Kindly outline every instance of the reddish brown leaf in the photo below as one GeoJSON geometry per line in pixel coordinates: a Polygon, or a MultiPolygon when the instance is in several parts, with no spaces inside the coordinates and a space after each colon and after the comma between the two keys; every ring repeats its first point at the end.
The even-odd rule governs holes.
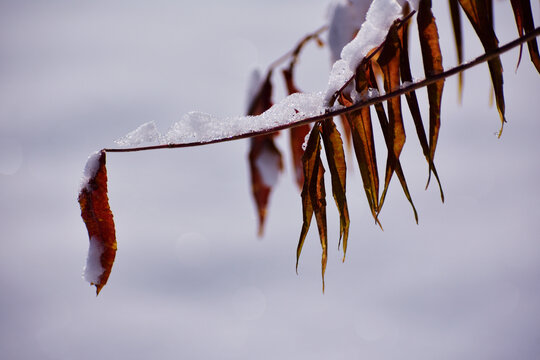
{"type": "Polygon", "coordinates": [[[258,217],[258,233],[260,237],[264,231],[264,224],[266,216],[270,193],[277,180],[279,173],[283,169],[282,159],[282,155],[275,145],[272,135],[255,137],[251,139],[249,157],[250,171],[251,175],[252,193],[257,207],[258,217]]]}
{"type": "Polygon", "coordinates": [[[331,175],[333,196],[340,216],[340,242],[343,240],[343,253],[344,251],[343,262],[345,259],[347,247],[349,225],[350,221],[346,197],[346,175],[347,171],[343,146],[341,136],[332,119],[328,119],[322,122],[322,136],[327,160],[331,175]]]}
{"type": "MultiPolygon", "coordinates": [[[[379,103],[374,105],[383,134],[388,151],[387,168],[387,173],[390,166],[396,174],[406,197],[411,205],[416,222],[418,223],[418,215],[410,194],[406,180],[401,165],[400,160],[395,158],[392,150],[393,146],[391,139],[391,131],[388,119],[382,103],[379,103]]],[[[366,77],[369,77],[369,86],[378,90],[378,86],[372,70],[368,68],[366,77]]],[[[381,197],[381,201],[379,207],[379,213],[386,195],[387,187],[381,197]]]]}
{"type": "MultiPolygon", "coordinates": [[[[258,220],[258,231],[259,237],[264,233],[264,224],[266,216],[270,193],[277,180],[279,173],[283,167],[281,154],[274,142],[274,134],[260,136],[251,139],[250,146],[249,156],[252,190],[253,197],[257,208],[258,220]]],[[[249,107],[248,115],[258,115],[265,111],[272,106],[271,96],[272,96],[271,72],[269,72],[258,93],[253,98],[252,102],[249,107]]]]}
{"type": "MultiPolygon", "coordinates": [[[[519,35],[533,31],[535,27],[531,8],[530,1],[522,0],[511,0],[513,10],[519,35]]],[[[532,62],[540,74],[540,57],[537,43],[536,38],[529,41],[528,44],[529,54],[532,62]]],[[[522,49],[521,45],[519,55],[518,66],[521,59],[522,49]]]]}
{"type": "MultiPolygon", "coordinates": [[[[459,6],[458,0],[449,0],[449,5],[451,17],[456,48],[458,65],[462,64],[463,60],[463,46],[462,35],[461,14],[459,6]]],[[[463,80],[463,72],[458,73],[458,95],[460,104],[462,100],[463,80]]]]}
{"type": "Polygon", "coordinates": [[[110,209],[107,191],[106,154],[104,150],[91,156],[88,161],[85,170],[85,178],[80,190],[78,200],[80,205],[82,218],[87,228],[90,243],[85,274],[85,279],[96,286],[96,296],[107,282],[113,265],[117,248],[113,215],[110,209]]]}
{"type": "MultiPolygon", "coordinates": [[[[490,52],[494,50],[498,47],[498,40],[496,36],[492,25],[491,2],[486,0],[459,0],[460,3],[482,44],[486,52],[490,52]]],[[[501,128],[499,134],[499,138],[502,133],[504,123],[506,122],[505,115],[505,105],[504,100],[502,66],[499,55],[491,60],[487,61],[490,73],[497,106],[501,120],[501,128]]]]}
{"type": "Polygon", "coordinates": [[[320,140],[321,122],[315,124],[311,132],[303,158],[304,170],[304,184],[302,192],[303,218],[303,223],[297,250],[297,258],[296,267],[298,270],[298,263],[302,248],[314,213],[316,218],[322,250],[321,265],[323,288],[324,293],[324,277],[327,260],[327,239],[325,187],[324,186],[324,170],[320,156],[321,147],[320,140]]]}
{"type": "MultiPolygon", "coordinates": [[[[436,75],[444,71],[442,63],[442,56],[439,43],[438,29],[433,15],[431,9],[431,0],[421,0],[419,6],[417,18],[418,28],[424,68],[426,78],[436,75]]],[[[440,126],[440,121],[441,103],[444,79],[434,84],[427,86],[429,106],[429,154],[428,161],[431,171],[433,168],[433,164],[440,126]]]]}
{"type": "MultiPolygon", "coordinates": [[[[391,178],[396,168],[396,163],[399,159],[406,138],[401,111],[401,101],[400,97],[396,97],[387,101],[388,114],[387,143],[389,147],[386,170],[384,189],[379,202],[379,212],[384,202],[391,178]]],[[[395,26],[391,26],[380,55],[377,61],[383,74],[384,88],[387,93],[396,90],[400,87],[400,42],[398,34],[398,30],[395,26]]]]}
{"type": "MultiPolygon", "coordinates": [[[[370,112],[369,107],[365,107],[359,110],[351,112],[346,115],[351,131],[354,149],[369,207],[376,222],[377,222],[379,187],[379,181],[376,156],[370,112]]],[[[352,102],[342,95],[339,99],[340,103],[346,106],[350,106],[352,102]]],[[[363,90],[361,94],[366,93],[363,90]]]]}
{"type": "MultiPolygon", "coordinates": [[[[301,190],[304,180],[302,158],[304,151],[302,146],[310,130],[310,124],[304,124],[290,129],[290,142],[293,167],[293,171],[297,184],[301,190]]],[[[291,69],[284,69],[283,73],[286,83],[288,92],[290,95],[299,91],[294,84],[293,77],[291,69]]]]}
{"type": "MultiPolygon", "coordinates": [[[[415,91],[410,92],[405,94],[409,109],[414,122],[417,135],[425,157],[429,166],[429,173],[433,172],[438,183],[442,201],[444,202],[444,195],[439,177],[433,161],[431,160],[429,146],[422,119],[415,91]]],[[[400,73],[401,71],[401,78],[404,83],[413,81],[409,60],[408,47],[408,24],[404,22],[403,26],[402,39],[400,73]]],[[[429,183],[429,174],[428,176],[428,185],[429,183]]]]}

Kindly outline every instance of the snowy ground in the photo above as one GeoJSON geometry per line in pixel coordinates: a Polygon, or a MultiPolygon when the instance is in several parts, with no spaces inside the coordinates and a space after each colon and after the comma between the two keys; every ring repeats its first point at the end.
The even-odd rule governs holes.
{"type": "MultiPolygon", "coordinates": [[[[277,358],[342,359],[481,359],[534,358],[540,351],[540,251],[538,139],[540,78],[529,62],[526,50],[519,72],[514,72],[518,51],[503,55],[508,125],[498,140],[499,120],[495,108],[489,108],[489,80],[486,66],[466,72],[463,105],[457,105],[456,78],[446,82],[437,164],[448,201],[441,205],[435,185],[424,191],[427,170],[410,120],[402,163],[421,219],[418,226],[398,185],[393,181],[382,216],[383,232],[372,224],[356,167],[349,177],[349,203],[352,221],[347,260],[343,265],[337,249],[337,214],[329,209],[330,250],[325,294],[321,294],[319,240],[312,230],[305,243],[298,276],[294,272],[296,244],[301,225],[301,203],[287,160],[287,169],[272,197],[266,236],[258,241],[247,171],[247,141],[190,149],[108,155],[109,195],[116,222],[119,251],[109,282],[98,297],[81,276],[89,243],[76,200],[79,183],[87,156],[147,121],[155,121],[162,131],[192,109],[225,116],[241,115],[245,108],[246,85],[253,65],[265,66],[292,47],[299,38],[323,24],[327,1],[235,1],[185,4],[169,1],[95,1],[84,5],[60,0],[0,3],[0,333],[0,351],[4,359],[273,359],[277,358]]],[[[329,53],[311,46],[300,61],[298,86],[307,91],[324,90],[327,79],[329,53]]],[[[434,2],[446,54],[444,61],[447,67],[455,63],[446,2],[434,2]]],[[[517,34],[507,2],[495,2],[496,23],[502,44],[517,34]]],[[[481,52],[475,39],[466,35],[466,58],[473,58],[481,52]]],[[[532,1],[534,15],[540,13],[538,2],[532,1]]],[[[288,139],[282,134],[280,144],[283,149],[288,139]]],[[[422,75],[418,63],[412,72],[422,75]]]]}

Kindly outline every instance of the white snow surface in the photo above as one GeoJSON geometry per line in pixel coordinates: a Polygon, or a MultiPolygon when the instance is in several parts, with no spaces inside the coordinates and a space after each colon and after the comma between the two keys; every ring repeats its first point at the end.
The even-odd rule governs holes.
{"type": "Polygon", "coordinates": [[[101,264],[101,257],[103,253],[104,249],[101,243],[95,237],[91,237],[90,239],[86,267],[85,265],[84,272],[84,279],[92,284],[99,284],[101,275],[103,274],[104,270],[101,264]]]}
{"type": "Polygon", "coordinates": [[[352,40],[362,24],[365,20],[366,14],[372,0],[337,0],[330,5],[328,12],[329,18],[328,43],[331,54],[330,53],[332,64],[340,58],[343,47],[352,40]]]}
{"type": "MultiPolygon", "coordinates": [[[[353,74],[360,63],[369,52],[381,44],[385,39],[389,29],[393,22],[403,15],[403,10],[404,0],[374,0],[369,8],[366,15],[366,19],[354,39],[344,47],[341,53],[341,59],[334,64],[330,73],[327,89],[325,93],[325,101],[330,102],[335,92],[342,88],[348,78],[343,80],[347,73],[353,74]]],[[[415,8],[416,4],[412,3],[410,7],[415,8]]]]}
{"type": "Polygon", "coordinates": [[[96,151],[89,156],[85,165],[83,175],[81,179],[79,189],[79,193],[83,189],[88,187],[90,179],[94,178],[98,170],[100,165],[99,160],[101,155],[101,151],[96,151]]]}
{"type": "MultiPolygon", "coordinates": [[[[230,138],[241,134],[267,130],[282,125],[287,125],[309,117],[322,115],[329,106],[335,92],[341,89],[354,73],[358,65],[370,50],[380,45],[384,40],[392,23],[403,15],[403,6],[406,0],[373,0],[366,14],[366,19],[353,40],[348,43],[341,51],[341,59],[335,62],[330,73],[326,91],[315,93],[298,93],[290,95],[259,116],[219,117],[201,112],[191,112],[185,115],[164,134],[160,134],[153,122],[145,123],[116,142],[121,146],[137,146],[144,142],[152,142],[162,144],[177,144],[197,142],[207,142],[223,138],[230,138]]],[[[334,6],[332,22],[336,22],[348,16],[343,12],[346,6],[352,6],[356,15],[350,15],[350,25],[355,21],[351,18],[362,18],[360,13],[366,3],[361,0],[351,0],[351,5],[339,4],[334,6]]],[[[260,73],[254,72],[250,82],[248,100],[252,99],[260,87],[261,81],[260,73]]],[[[418,0],[409,3],[413,9],[417,8],[418,0]]],[[[329,110],[337,109],[341,106],[337,105],[329,110]]],[[[342,40],[341,35],[334,34],[342,40]]]]}
{"type": "Polygon", "coordinates": [[[143,124],[123,137],[115,141],[118,145],[123,146],[128,146],[126,145],[135,146],[140,145],[144,143],[154,143],[160,141],[160,135],[158,130],[154,121],[151,121],[143,124]]]}

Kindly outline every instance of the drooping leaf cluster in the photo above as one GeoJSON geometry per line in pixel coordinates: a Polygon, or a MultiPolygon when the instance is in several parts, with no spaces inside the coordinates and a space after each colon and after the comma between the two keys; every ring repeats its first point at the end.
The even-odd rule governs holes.
{"type": "MultiPolygon", "coordinates": [[[[347,167],[343,142],[349,144],[358,165],[368,205],[375,223],[381,226],[379,217],[392,179],[395,174],[418,222],[418,215],[411,196],[400,159],[406,139],[401,95],[405,98],[428,169],[428,186],[432,175],[436,179],[443,202],[444,195],[435,164],[435,156],[441,121],[441,102],[445,77],[459,72],[459,90],[461,95],[463,80],[461,71],[452,72],[443,70],[437,23],[431,9],[431,0],[420,0],[416,11],[412,11],[406,6],[401,18],[395,20],[383,42],[373,49],[358,65],[352,76],[326,105],[328,110],[322,116],[306,119],[289,127],[291,151],[295,180],[301,189],[302,215],[303,220],[298,243],[296,268],[313,216],[317,225],[322,250],[321,267],[324,292],[324,277],[328,255],[328,241],[326,211],[325,164],[329,169],[332,193],[339,215],[339,245],[343,244],[343,261],[346,254],[350,221],[346,195],[347,167]],[[416,19],[429,107],[427,116],[424,120],[417,98],[412,75],[408,47],[410,41],[408,28],[416,19]],[[374,130],[379,125],[384,138],[386,158],[383,181],[379,173],[377,155],[381,158],[381,150],[375,147],[374,130]],[[339,113],[330,109],[337,104],[341,105],[341,127],[345,133],[342,137],[333,118],[339,113]]],[[[200,144],[173,144],[127,149],[105,149],[101,151],[98,169],[79,194],[81,213],[91,240],[101,248],[98,261],[103,272],[94,283],[98,293],[106,283],[112,268],[116,251],[116,242],[113,218],[108,204],[105,153],[204,145],[200,144]]],[[[459,65],[463,62],[461,19],[463,12],[472,25],[485,50],[495,98],[502,124],[506,123],[503,87],[502,65],[498,54],[499,44],[493,27],[492,0],[449,0],[450,11],[459,65]]],[[[234,138],[250,137],[249,163],[251,175],[252,192],[257,210],[259,234],[263,232],[269,199],[277,177],[283,168],[282,155],[275,142],[277,129],[255,137],[248,133],[234,138]]],[[[249,115],[261,114],[272,106],[272,79],[279,61],[270,67],[252,100],[248,110],[249,115]]],[[[300,91],[294,82],[294,69],[299,55],[305,44],[313,39],[322,46],[319,36],[325,27],[303,38],[287,56],[288,64],[281,72],[289,95],[300,91]]],[[[519,37],[540,31],[534,25],[530,2],[523,0],[511,0],[519,37]]],[[[535,35],[527,41],[531,61],[540,74],[540,58],[535,35]]]]}

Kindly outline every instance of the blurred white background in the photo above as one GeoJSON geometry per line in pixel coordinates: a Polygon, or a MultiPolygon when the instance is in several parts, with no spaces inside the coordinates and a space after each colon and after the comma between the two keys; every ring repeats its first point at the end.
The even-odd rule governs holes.
{"type": "MultiPolygon", "coordinates": [[[[110,280],[99,296],[81,277],[89,242],[76,200],[79,181],[87,156],[145,122],[155,120],[162,131],[190,110],[226,115],[244,114],[247,81],[254,66],[266,66],[324,23],[328,1],[230,1],[226,2],[126,1],[0,1],[0,352],[3,359],[289,359],[396,359],[534,359],[540,352],[540,255],[539,188],[540,79],[524,51],[524,60],[516,74],[518,49],[503,55],[508,125],[498,140],[499,120],[495,107],[489,107],[490,82],[486,65],[466,72],[463,105],[457,103],[456,77],[446,81],[441,132],[436,161],[448,201],[441,205],[435,183],[424,192],[427,170],[410,118],[406,119],[409,138],[401,161],[421,219],[418,226],[395,178],[381,217],[385,232],[373,225],[354,160],[349,161],[348,197],[352,221],[347,260],[343,265],[337,247],[337,215],[328,189],[330,249],[324,296],[321,292],[319,240],[314,226],[306,241],[297,277],[294,270],[296,245],[302,221],[300,195],[293,182],[285,133],[278,138],[288,166],[273,194],[264,239],[258,239],[247,171],[247,140],[198,148],[108,155],[109,196],[116,223],[119,250],[110,280]]],[[[307,92],[325,89],[330,55],[312,44],[304,52],[298,68],[298,86],[307,92]]],[[[456,63],[446,2],[436,1],[434,11],[438,20],[446,68],[456,63]]],[[[508,1],[495,1],[496,29],[502,44],[514,38],[517,33],[508,1]]],[[[465,57],[470,60],[483,52],[467,25],[465,57]]],[[[423,77],[417,44],[413,44],[414,75],[423,77]]],[[[280,78],[276,77],[277,100],[283,92],[280,78]]],[[[538,2],[532,1],[534,15],[540,13],[538,2]]],[[[421,106],[427,111],[424,91],[421,106]]]]}

